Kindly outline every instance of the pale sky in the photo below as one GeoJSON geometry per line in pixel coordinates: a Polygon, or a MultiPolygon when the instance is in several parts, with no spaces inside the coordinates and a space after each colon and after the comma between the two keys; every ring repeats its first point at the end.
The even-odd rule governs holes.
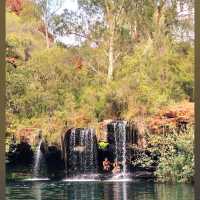
{"type": "MultiPolygon", "coordinates": [[[[66,8],[69,9],[73,11],[76,11],[78,8],[77,0],[64,0],[64,2],[62,8],[57,12],[60,13],[66,8]]],[[[69,45],[74,45],[79,44],[79,40],[78,42],[77,40],[72,34],[71,36],[59,37],[57,39],[62,42],[69,45]]]]}
{"type": "Polygon", "coordinates": [[[74,11],[78,9],[78,7],[77,0],[63,0],[63,3],[64,1],[62,8],[63,6],[63,9],[67,8],[74,11]]]}
{"type": "MultiPolygon", "coordinates": [[[[78,10],[78,5],[77,0],[63,0],[63,4],[62,8],[57,12],[60,13],[66,8],[71,10],[74,11],[78,10]]],[[[60,41],[61,41],[66,44],[71,45],[76,45],[80,44],[80,42],[74,35],[68,36],[70,35],[64,37],[60,37],[56,38],[60,41]]],[[[184,7],[183,12],[182,10],[181,15],[184,15],[187,14],[188,11],[187,8],[184,7]]],[[[188,34],[191,35],[192,39],[194,36],[193,36],[194,34],[192,30],[191,33],[188,34]]],[[[187,34],[189,33],[184,33],[187,34]]],[[[179,16],[181,17],[183,16],[179,16]]]]}

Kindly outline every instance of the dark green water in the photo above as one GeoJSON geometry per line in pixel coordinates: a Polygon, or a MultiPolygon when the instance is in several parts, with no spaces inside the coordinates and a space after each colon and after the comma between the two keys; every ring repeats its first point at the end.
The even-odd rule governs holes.
{"type": "Polygon", "coordinates": [[[7,196],[7,200],[71,200],[194,200],[194,190],[192,185],[179,184],[173,185],[158,184],[141,182],[91,182],[33,182],[20,182],[14,183],[8,183],[6,191],[7,196]]]}

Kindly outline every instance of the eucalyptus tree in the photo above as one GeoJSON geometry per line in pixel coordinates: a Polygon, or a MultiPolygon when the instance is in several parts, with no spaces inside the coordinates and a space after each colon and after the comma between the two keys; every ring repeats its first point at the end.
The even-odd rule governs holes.
{"type": "Polygon", "coordinates": [[[112,80],[116,66],[117,61],[123,56],[127,54],[133,48],[134,44],[138,42],[137,37],[139,34],[145,36],[151,34],[152,30],[152,19],[156,3],[155,1],[143,0],[138,0],[134,1],[130,0],[78,0],[78,4],[79,8],[77,12],[66,9],[61,15],[54,18],[53,29],[55,34],[67,35],[72,34],[82,38],[86,41],[91,41],[102,48],[104,48],[107,59],[107,76],[108,80],[112,80]]]}
{"type": "Polygon", "coordinates": [[[171,9],[169,13],[172,13],[170,20],[168,24],[171,29],[171,32],[173,36],[177,39],[186,41],[185,40],[189,41],[194,39],[194,0],[172,0],[167,3],[171,5],[171,9]]]}
{"type": "Polygon", "coordinates": [[[182,23],[179,17],[180,13],[178,9],[182,4],[192,7],[193,0],[133,0],[77,0],[79,9],[76,11],[71,11],[67,9],[60,15],[55,16],[52,27],[55,34],[66,35],[74,35],[83,41],[93,43],[97,46],[104,49],[107,60],[107,76],[108,80],[112,80],[117,67],[117,63],[121,57],[129,53],[133,50],[135,45],[141,41],[150,39],[156,43],[161,43],[165,36],[172,36],[175,32],[176,26],[182,23]]]}
{"type": "Polygon", "coordinates": [[[105,43],[106,54],[108,61],[107,74],[108,80],[111,80],[113,77],[114,66],[118,56],[119,56],[116,48],[115,48],[117,41],[120,28],[124,22],[125,18],[126,11],[125,6],[127,6],[130,0],[115,0],[117,1],[111,0],[78,0],[79,10],[76,12],[70,11],[66,9],[62,15],[56,17],[54,23],[55,32],[63,35],[66,34],[73,34],[79,37],[85,38],[88,42],[88,40],[93,41],[97,45],[105,43]]]}
{"type": "Polygon", "coordinates": [[[50,46],[49,36],[50,26],[52,20],[55,15],[62,7],[64,0],[34,0],[39,6],[41,10],[43,21],[44,23],[45,33],[46,45],[48,49],[50,46]]]}

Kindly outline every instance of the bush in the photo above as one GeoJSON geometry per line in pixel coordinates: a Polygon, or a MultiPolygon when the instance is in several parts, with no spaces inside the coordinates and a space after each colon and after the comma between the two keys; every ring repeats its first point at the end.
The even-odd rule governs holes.
{"type": "Polygon", "coordinates": [[[184,132],[179,134],[175,132],[173,134],[157,135],[149,135],[149,142],[150,146],[149,149],[151,152],[155,152],[160,155],[160,157],[157,169],[155,173],[158,182],[193,182],[194,172],[194,154],[193,150],[194,142],[194,131],[193,127],[184,132]]]}

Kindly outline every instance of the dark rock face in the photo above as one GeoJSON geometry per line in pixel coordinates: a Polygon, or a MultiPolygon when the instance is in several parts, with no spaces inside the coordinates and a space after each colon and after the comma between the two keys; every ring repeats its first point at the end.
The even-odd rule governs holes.
{"type": "Polygon", "coordinates": [[[62,145],[66,171],[68,175],[75,175],[89,173],[93,173],[97,172],[98,168],[97,161],[98,154],[97,156],[97,141],[94,129],[84,128],[75,128],[73,129],[69,129],[64,135],[62,145]]]}
{"type": "MultiPolygon", "coordinates": [[[[116,143],[118,139],[118,145],[120,145],[119,143],[119,139],[121,132],[119,135],[119,129],[118,125],[121,124],[125,123],[125,131],[122,133],[125,134],[126,145],[126,165],[127,171],[133,174],[141,172],[142,176],[147,172],[149,173],[153,173],[156,169],[158,158],[159,160],[159,155],[154,155],[150,152],[144,148],[142,148],[141,142],[143,138],[139,132],[139,130],[135,124],[133,123],[125,122],[118,120],[120,121],[113,121],[107,124],[107,140],[109,144],[105,149],[102,149],[98,148],[98,161],[101,171],[103,171],[103,168],[102,163],[105,158],[109,158],[107,159],[112,163],[113,163],[116,157],[116,143]],[[134,164],[134,162],[143,158],[144,157],[145,157],[151,160],[151,165],[143,167],[139,162],[138,164],[134,164]]],[[[118,148],[118,157],[120,160],[120,154],[123,147],[118,148]]],[[[120,138],[121,141],[124,138],[120,138]]]]}
{"type": "MultiPolygon", "coordinates": [[[[107,158],[113,164],[116,158],[121,164],[126,162],[126,172],[131,173],[131,176],[147,178],[148,177],[152,178],[159,159],[159,155],[156,155],[140,147],[139,143],[140,137],[139,131],[135,125],[124,121],[111,121],[106,125],[108,146],[98,146],[95,131],[94,129],[86,128],[75,128],[66,130],[62,137],[61,149],[57,145],[48,146],[47,141],[43,140],[40,146],[40,150],[43,156],[41,164],[42,174],[52,179],[60,179],[65,177],[65,173],[69,176],[99,172],[103,174],[103,161],[107,158]],[[142,159],[144,157],[152,160],[151,165],[143,167],[141,164],[135,164],[135,161],[142,159]]],[[[10,147],[8,155],[9,163],[15,166],[19,165],[26,166],[32,166],[34,159],[34,154],[30,146],[26,140],[22,140],[19,144],[13,143],[10,147]]],[[[103,175],[111,175],[113,167],[111,165],[111,171],[103,175]]]]}
{"type": "Polygon", "coordinates": [[[129,160],[131,164],[129,165],[129,169],[131,173],[140,172],[153,172],[155,171],[158,164],[159,156],[161,155],[154,154],[151,152],[147,150],[140,149],[135,147],[128,149],[128,154],[129,160]],[[133,165],[134,161],[139,160],[143,158],[145,158],[144,157],[151,160],[151,164],[150,164],[146,166],[142,166],[139,162],[138,164],[134,164],[133,165]]]}
{"type": "Polygon", "coordinates": [[[41,143],[40,150],[43,154],[46,154],[48,150],[48,145],[47,141],[44,141],[41,143]]]}
{"type": "Polygon", "coordinates": [[[109,146],[104,149],[98,148],[98,163],[99,171],[102,172],[103,172],[103,160],[104,162],[105,158],[109,158],[107,159],[111,162],[114,162],[114,158],[115,154],[114,156],[114,150],[113,152],[114,147],[111,143],[109,146]]]}
{"type": "MultiPolygon", "coordinates": [[[[139,139],[139,132],[136,126],[133,124],[127,122],[126,127],[126,144],[137,144],[139,139]]],[[[122,123],[122,121],[114,121],[110,123],[107,126],[107,139],[109,143],[109,144],[113,144],[115,143],[114,132],[114,128],[116,124],[122,123]]]]}
{"type": "Polygon", "coordinates": [[[62,159],[61,150],[59,149],[55,146],[50,146],[49,145],[48,150],[45,154],[45,158],[47,171],[47,175],[51,178],[53,179],[58,178],[60,178],[64,176],[64,171],[65,167],[64,164],[64,160],[62,159]]]}
{"type": "Polygon", "coordinates": [[[22,142],[18,144],[14,143],[10,145],[10,148],[8,154],[8,160],[10,165],[19,165],[28,166],[33,163],[33,151],[30,145],[26,142],[22,141],[22,142]]]}
{"type": "MultiPolygon", "coordinates": [[[[43,155],[43,159],[40,162],[41,169],[40,170],[40,175],[43,176],[47,176],[52,179],[59,179],[64,177],[65,175],[65,168],[64,161],[61,154],[61,150],[56,146],[49,146],[44,141],[41,145],[40,150],[43,155]]],[[[14,143],[10,145],[10,148],[8,153],[7,158],[9,162],[7,166],[9,170],[13,169],[16,171],[15,169],[27,169],[30,174],[32,170],[31,170],[34,164],[34,153],[30,145],[26,142],[22,141],[22,142],[18,144],[14,143]]]]}
{"type": "Polygon", "coordinates": [[[112,163],[114,163],[115,159],[122,163],[122,160],[125,159],[124,154],[126,158],[126,166],[129,171],[129,160],[131,159],[128,159],[129,154],[128,147],[129,145],[136,144],[138,139],[137,136],[138,133],[136,128],[132,126],[128,123],[124,121],[118,120],[114,121],[112,121],[108,123],[106,128],[107,132],[107,140],[109,144],[105,149],[98,148],[98,160],[99,166],[101,171],[103,171],[103,167],[102,164],[105,158],[109,158],[107,159],[112,163]]]}

